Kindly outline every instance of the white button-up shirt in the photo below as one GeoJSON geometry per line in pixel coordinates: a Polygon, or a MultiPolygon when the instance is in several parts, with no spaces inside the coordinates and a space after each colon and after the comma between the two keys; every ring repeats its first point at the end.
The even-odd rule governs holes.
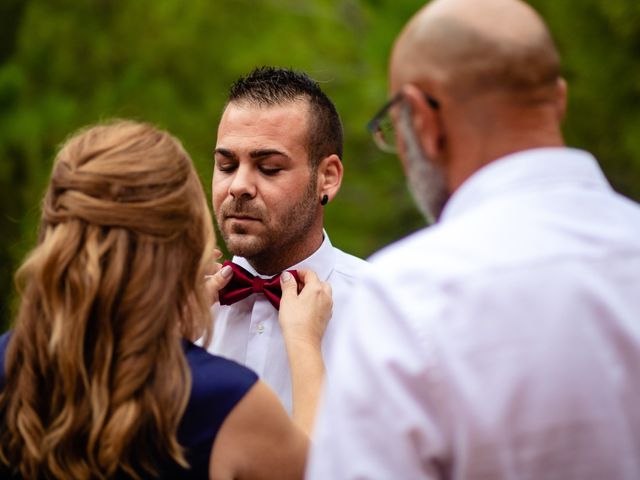
{"type": "Polygon", "coordinates": [[[561,147],[520,152],[495,161],[472,175],[450,199],[439,223],[393,245],[372,258],[374,272],[357,287],[348,317],[354,319],[341,325],[329,364],[330,370],[307,475],[311,480],[342,479],[629,479],[640,479],[640,207],[612,190],[591,154],[561,147]]]}
{"type": "MultiPolygon", "coordinates": [[[[263,295],[250,295],[249,297],[229,306],[214,305],[214,331],[213,340],[209,348],[209,352],[232,359],[253,369],[276,393],[287,410],[291,412],[292,403],[290,369],[283,338],[278,320],[278,312],[263,295]]],[[[335,325],[344,321],[345,306],[354,286],[368,265],[365,261],[341,251],[331,245],[328,235],[324,231],[324,239],[319,249],[309,257],[301,262],[286,269],[309,269],[314,271],[321,280],[329,282],[332,288],[333,304],[333,313],[323,339],[322,350],[325,357],[331,350],[335,325]]],[[[255,269],[243,257],[234,257],[233,261],[257,276],[255,269]]]]}

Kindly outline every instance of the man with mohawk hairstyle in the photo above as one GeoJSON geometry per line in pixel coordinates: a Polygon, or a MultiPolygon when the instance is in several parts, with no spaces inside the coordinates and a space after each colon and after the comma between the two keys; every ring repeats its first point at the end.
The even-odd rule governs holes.
{"type": "Polygon", "coordinates": [[[283,68],[261,66],[233,84],[218,129],[212,185],[212,201],[218,225],[228,249],[234,256],[228,270],[234,275],[228,287],[220,293],[220,305],[215,306],[215,332],[211,352],[230,358],[255,370],[263,380],[273,388],[289,412],[292,408],[291,373],[284,341],[278,320],[278,275],[285,270],[310,269],[331,285],[333,296],[333,315],[322,344],[325,355],[331,349],[335,325],[344,321],[344,309],[350,292],[367,266],[366,262],[333,247],[323,226],[324,208],[338,193],[343,178],[342,151],[342,126],[336,108],[317,83],[306,74],[283,68]]]}

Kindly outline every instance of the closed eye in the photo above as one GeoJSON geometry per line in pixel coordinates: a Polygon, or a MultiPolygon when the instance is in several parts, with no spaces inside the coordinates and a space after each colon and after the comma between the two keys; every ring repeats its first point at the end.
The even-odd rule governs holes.
{"type": "Polygon", "coordinates": [[[281,170],[282,172],[282,168],[278,167],[274,167],[260,166],[259,169],[261,173],[268,176],[272,176],[277,175],[281,170]]]}
{"type": "Polygon", "coordinates": [[[218,171],[228,173],[233,171],[237,169],[237,163],[233,162],[216,162],[215,166],[218,171]]]}
{"type": "Polygon", "coordinates": [[[238,159],[234,152],[224,148],[215,148],[214,154],[215,170],[222,172],[231,172],[237,169],[238,165],[238,159]]]}

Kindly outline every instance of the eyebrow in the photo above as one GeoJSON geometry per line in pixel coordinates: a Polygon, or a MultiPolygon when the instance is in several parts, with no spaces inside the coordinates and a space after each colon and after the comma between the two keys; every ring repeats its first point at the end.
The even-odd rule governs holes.
{"type": "Polygon", "coordinates": [[[214,153],[214,154],[218,154],[223,156],[227,158],[236,159],[237,159],[237,155],[236,155],[231,151],[227,149],[223,148],[215,148],[214,153]]]}
{"type": "Polygon", "coordinates": [[[283,156],[288,158],[288,155],[281,151],[276,149],[258,149],[260,150],[255,150],[250,152],[249,156],[254,159],[276,155],[283,156]]]}
{"type": "MultiPolygon", "coordinates": [[[[249,153],[250,158],[255,159],[259,159],[265,157],[277,155],[289,158],[287,154],[279,150],[275,149],[257,149],[259,150],[254,150],[249,153]]],[[[223,148],[216,148],[213,153],[221,155],[224,157],[232,159],[237,159],[238,157],[233,151],[223,148]]]]}

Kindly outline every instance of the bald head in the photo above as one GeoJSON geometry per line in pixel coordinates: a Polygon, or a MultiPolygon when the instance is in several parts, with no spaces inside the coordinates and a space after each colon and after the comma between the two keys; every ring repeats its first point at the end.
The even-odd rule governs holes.
{"type": "Polygon", "coordinates": [[[421,85],[426,81],[436,82],[451,95],[459,99],[490,92],[503,92],[523,98],[544,96],[545,87],[552,87],[560,76],[559,56],[549,33],[543,21],[531,7],[519,0],[435,0],[418,12],[402,32],[395,45],[391,61],[391,86],[394,90],[407,83],[421,85]]]}

